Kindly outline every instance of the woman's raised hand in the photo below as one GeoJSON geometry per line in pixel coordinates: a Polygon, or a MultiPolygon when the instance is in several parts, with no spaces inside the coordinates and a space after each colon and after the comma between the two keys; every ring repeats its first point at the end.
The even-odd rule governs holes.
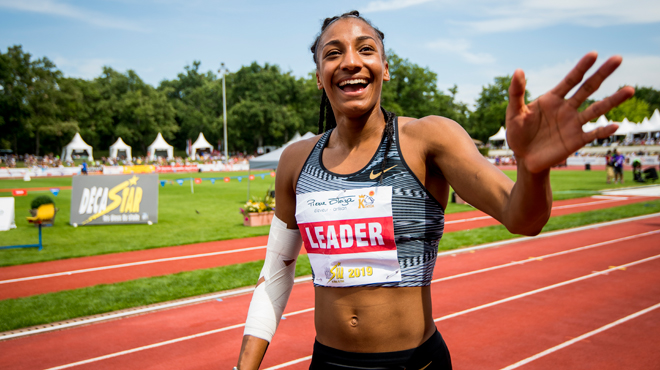
{"type": "Polygon", "coordinates": [[[591,105],[584,111],[578,112],[578,107],[593,93],[598,89],[603,81],[621,64],[622,58],[618,56],[611,57],[589,78],[583,83],[571,98],[565,99],[568,92],[581,82],[587,70],[591,68],[597,59],[597,52],[591,52],[584,56],[560,83],[553,89],[527,105],[524,104],[525,84],[526,84],[523,70],[515,70],[509,90],[509,102],[506,115],[507,137],[508,144],[518,159],[523,160],[526,168],[533,173],[538,173],[560,162],[585,145],[597,138],[602,139],[610,136],[619,128],[615,125],[610,125],[585,133],[582,129],[582,125],[600,116],[629,98],[634,94],[634,88],[627,86],[608,97],[591,105]]]}

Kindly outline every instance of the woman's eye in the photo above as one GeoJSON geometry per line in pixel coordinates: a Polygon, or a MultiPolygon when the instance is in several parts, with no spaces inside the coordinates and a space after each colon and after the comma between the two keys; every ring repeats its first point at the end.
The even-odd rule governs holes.
{"type": "Polygon", "coordinates": [[[365,52],[369,52],[374,51],[374,48],[370,46],[365,46],[361,48],[361,51],[365,52]]]}

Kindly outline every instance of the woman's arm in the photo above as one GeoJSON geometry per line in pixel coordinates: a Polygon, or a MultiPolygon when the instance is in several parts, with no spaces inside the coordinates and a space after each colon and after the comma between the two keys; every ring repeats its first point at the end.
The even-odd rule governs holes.
{"type": "Polygon", "coordinates": [[[418,143],[425,143],[420,154],[426,161],[426,183],[447,181],[461,197],[474,206],[489,214],[506,226],[513,233],[532,235],[538,234],[550,216],[552,197],[549,179],[550,166],[562,161],[581,147],[597,138],[609,137],[617,128],[614,124],[586,133],[582,132],[582,125],[621,103],[633,95],[634,89],[625,87],[606,99],[593,104],[582,113],[576,110],[621,63],[621,57],[612,57],[601,66],[596,73],[585,82],[570,99],[563,98],[571,89],[581,82],[586,72],[595,62],[597,53],[588,53],[558,86],[528,105],[524,104],[525,81],[523,71],[517,70],[514,74],[509,91],[509,103],[506,116],[508,142],[516,157],[518,170],[516,184],[482,157],[465,131],[453,121],[439,117],[426,117],[403,127],[410,137],[418,143]]]}
{"type": "Polygon", "coordinates": [[[245,330],[237,367],[241,370],[258,369],[278,324],[292,288],[295,271],[295,263],[301,248],[301,240],[295,217],[295,184],[305,159],[314,143],[305,142],[292,145],[284,151],[280,159],[275,183],[276,199],[275,217],[271,226],[265,262],[255,289],[246,322],[245,330]]]}

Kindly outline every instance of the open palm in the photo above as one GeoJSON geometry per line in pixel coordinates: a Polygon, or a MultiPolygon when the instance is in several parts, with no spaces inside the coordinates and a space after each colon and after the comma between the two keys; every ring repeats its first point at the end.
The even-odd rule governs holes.
{"type": "Polygon", "coordinates": [[[621,64],[622,58],[618,56],[611,57],[598,69],[596,73],[584,82],[570,99],[564,99],[568,92],[581,82],[587,70],[591,68],[596,61],[597,53],[591,52],[583,57],[569,74],[553,89],[527,105],[524,104],[525,81],[524,73],[520,69],[514,73],[509,91],[509,103],[506,116],[507,136],[508,143],[518,159],[523,159],[527,169],[533,173],[538,173],[560,162],[585,145],[597,138],[601,139],[611,136],[617,129],[617,125],[608,125],[587,133],[583,132],[582,125],[600,116],[632,96],[635,91],[630,87],[625,87],[608,97],[591,105],[581,113],[577,109],[586,99],[599,88],[602,82],[621,64]]]}

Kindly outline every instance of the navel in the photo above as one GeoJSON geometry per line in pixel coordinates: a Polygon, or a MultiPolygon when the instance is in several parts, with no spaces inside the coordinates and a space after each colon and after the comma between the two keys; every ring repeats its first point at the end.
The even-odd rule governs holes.
{"type": "Polygon", "coordinates": [[[356,315],[353,315],[350,320],[350,325],[353,327],[357,327],[358,325],[358,319],[356,315]]]}

